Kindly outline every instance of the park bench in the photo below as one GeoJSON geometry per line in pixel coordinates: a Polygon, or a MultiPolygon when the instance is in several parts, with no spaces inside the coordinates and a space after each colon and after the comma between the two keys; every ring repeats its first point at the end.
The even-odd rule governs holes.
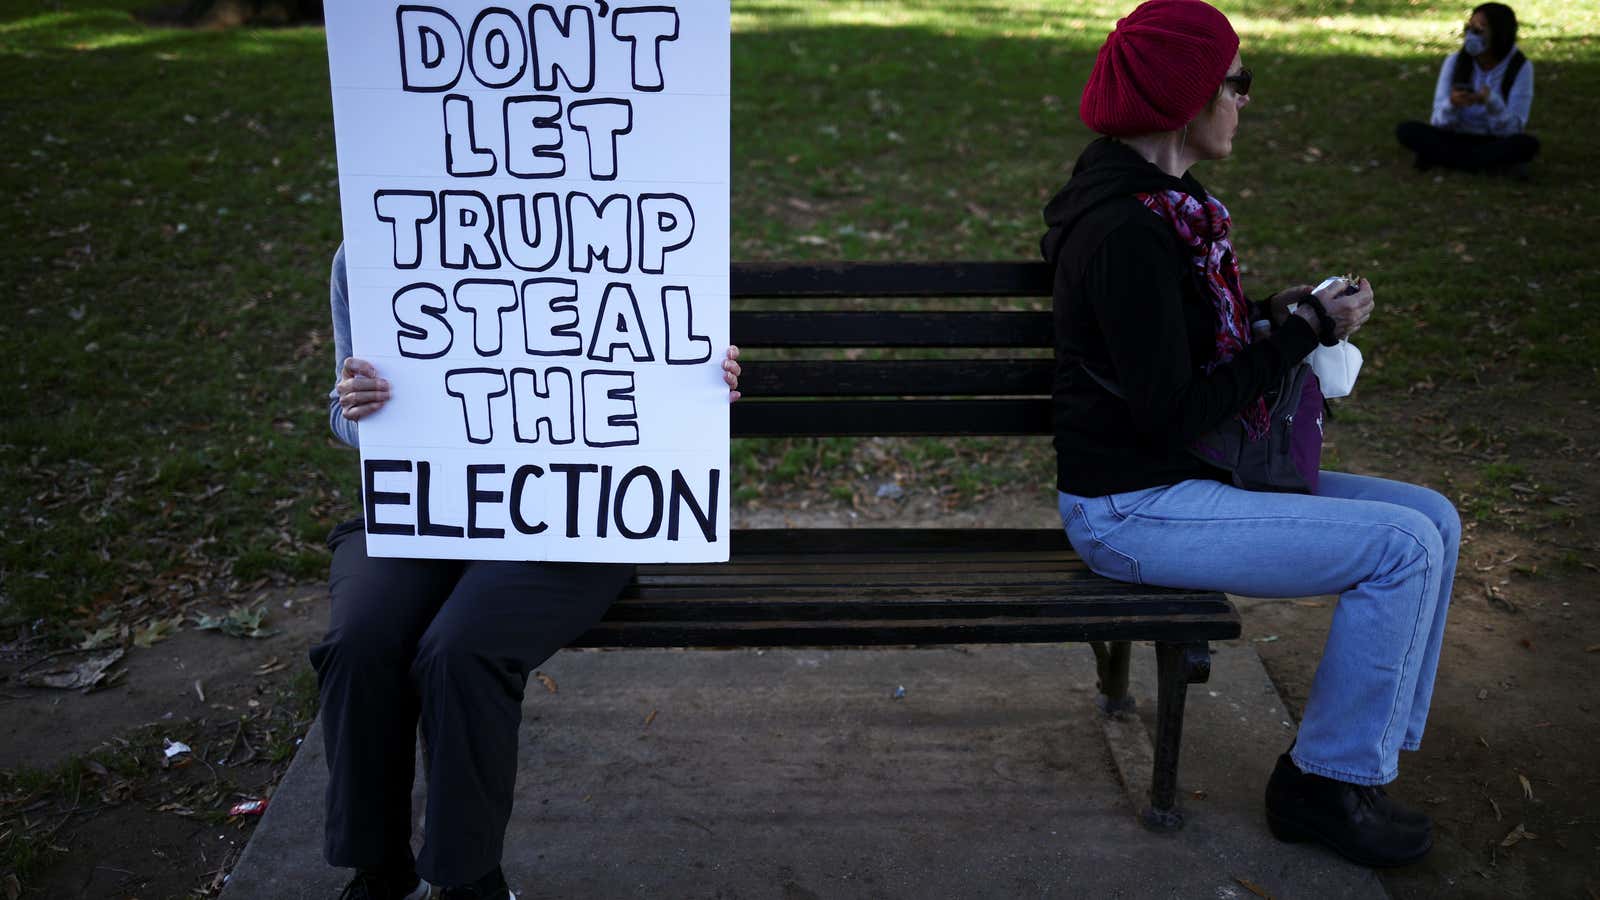
{"type": "MultiPolygon", "coordinates": [[[[1236,638],[1241,630],[1237,612],[1223,594],[1128,585],[1095,575],[1072,551],[1061,529],[807,529],[734,530],[728,564],[639,566],[636,578],[600,624],[574,646],[618,648],[724,648],[921,646],[961,644],[1090,642],[1097,658],[1101,709],[1112,715],[1129,711],[1128,666],[1132,641],[1154,641],[1158,688],[1150,804],[1140,815],[1149,828],[1172,831],[1183,824],[1176,800],[1176,775],[1187,685],[1208,680],[1211,641],[1236,638]]],[[[835,436],[1035,436],[1051,434],[1052,322],[1048,311],[983,309],[907,310],[907,306],[949,305],[948,298],[1049,298],[1053,273],[1045,263],[1000,263],[745,263],[732,268],[732,341],[743,349],[780,351],[747,366],[740,386],[746,397],[731,409],[734,437],[835,436]],[[771,300],[785,301],[785,309],[765,309],[771,300]]]]}

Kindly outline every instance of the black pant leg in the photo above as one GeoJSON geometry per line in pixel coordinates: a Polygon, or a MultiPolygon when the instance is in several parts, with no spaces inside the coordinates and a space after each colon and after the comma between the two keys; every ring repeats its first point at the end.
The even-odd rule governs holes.
{"type": "Polygon", "coordinates": [[[330,617],[328,633],[309,653],[318,677],[323,734],[330,777],[326,798],[325,858],[334,867],[389,868],[410,866],[411,792],[415,769],[415,745],[419,705],[408,673],[419,641],[432,617],[453,588],[463,566],[455,561],[368,557],[364,531],[341,526],[330,540],[334,553],[330,576],[330,617]]]}
{"type": "Polygon", "coordinates": [[[1539,142],[1531,135],[1520,133],[1500,138],[1492,138],[1473,148],[1473,163],[1477,168],[1486,169],[1529,163],[1539,152],[1539,142]]]}
{"type": "Polygon", "coordinates": [[[598,622],[632,576],[633,566],[566,563],[470,562],[452,594],[423,635],[410,673],[422,704],[422,729],[430,754],[425,838],[417,869],[431,883],[448,886],[474,881],[499,865],[512,805],[524,689],[532,669],[598,622]]]}
{"type": "Polygon", "coordinates": [[[1417,155],[1419,164],[1436,165],[1443,151],[1442,130],[1423,122],[1415,121],[1405,121],[1396,126],[1396,138],[1404,146],[1417,155]]]}
{"type": "Polygon", "coordinates": [[[1436,127],[1423,122],[1402,122],[1396,129],[1397,140],[1418,155],[1418,163],[1424,166],[1439,166],[1458,169],[1476,170],[1484,166],[1479,158],[1480,148],[1494,139],[1485,136],[1462,133],[1436,127]]]}

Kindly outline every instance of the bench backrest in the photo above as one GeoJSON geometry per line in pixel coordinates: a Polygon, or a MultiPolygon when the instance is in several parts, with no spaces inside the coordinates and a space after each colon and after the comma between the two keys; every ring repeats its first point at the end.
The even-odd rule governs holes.
{"type": "Polygon", "coordinates": [[[1044,351],[1054,346],[1049,308],[1021,310],[910,311],[876,307],[904,306],[906,298],[1050,298],[1053,272],[1045,262],[852,263],[736,263],[731,272],[731,341],[743,349],[811,351],[857,351],[870,357],[876,351],[931,350],[933,358],[850,359],[834,358],[763,359],[747,367],[740,386],[746,397],[731,409],[734,437],[912,435],[1042,435],[1051,433],[1050,402],[1053,361],[1044,351]],[[753,309],[752,300],[849,301],[848,309],[753,309]]]}

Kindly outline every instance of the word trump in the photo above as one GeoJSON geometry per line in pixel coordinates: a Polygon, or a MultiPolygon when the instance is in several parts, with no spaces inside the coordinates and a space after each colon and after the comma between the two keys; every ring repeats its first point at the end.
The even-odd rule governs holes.
{"type": "Polygon", "coordinates": [[[374,192],[374,215],[391,231],[392,263],[395,269],[417,269],[425,263],[448,269],[496,269],[505,266],[536,273],[558,266],[577,272],[591,272],[597,263],[608,272],[621,273],[634,269],[650,274],[664,274],[667,254],[687,247],[694,234],[694,212],[687,198],[674,193],[613,194],[598,200],[580,191],[567,192],[564,198],[552,192],[501,194],[493,201],[480,192],[464,190],[429,191],[385,189],[374,192]]]}

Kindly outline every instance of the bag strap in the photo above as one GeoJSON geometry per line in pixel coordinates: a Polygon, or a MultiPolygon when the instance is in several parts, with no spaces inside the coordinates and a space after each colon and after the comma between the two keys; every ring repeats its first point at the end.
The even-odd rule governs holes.
{"type": "Polygon", "coordinates": [[[1455,54],[1455,60],[1451,80],[1453,84],[1471,84],[1473,80],[1473,72],[1474,60],[1462,49],[1455,54]]]}
{"type": "Polygon", "coordinates": [[[1503,99],[1508,101],[1511,89],[1517,77],[1527,60],[1519,49],[1514,51],[1508,61],[1506,70],[1502,78],[1500,86],[1503,99]]]}
{"type": "MultiPolygon", "coordinates": [[[[1508,101],[1512,86],[1527,61],[1525,55],[1518,48],[1509,56],[1500,84],[1500,89],[1503,99],[1508,101]]],[[[1452,78],[1452,83],[1465,83],[1470,84],[1473,80],[1473,68],[1475,64],[1472,58],[1463,51],[1456,52],[1452,78]]]]}

